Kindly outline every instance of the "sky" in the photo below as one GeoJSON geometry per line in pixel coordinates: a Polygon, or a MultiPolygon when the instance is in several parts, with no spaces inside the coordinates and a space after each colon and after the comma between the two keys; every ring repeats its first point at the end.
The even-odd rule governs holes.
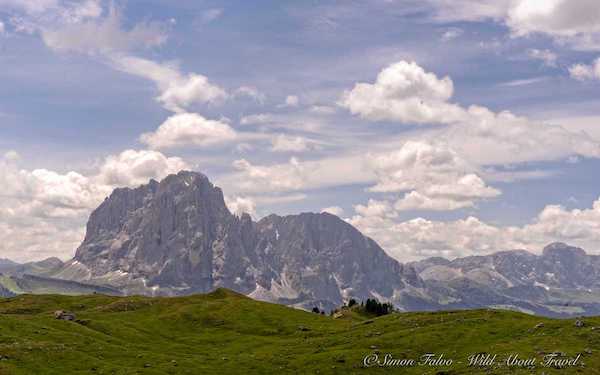
{"type": "Polygon", "coordinates": [[[519,248],[539,253],[545,245],[559,240],[600,255],[600,8],[595,0],[474,0],[206,1],[0,0],[0,257],[23,262],[51,257],[70,258],[83,238],[88,215],[117,187],[133,187],[184,169],[202,172],[223,189],[228,207],[235,213],[249,212],[256,220],[271,213],[283,215],[309,211],[334,213],[377,241],[387,253],[402,262],[437,256],[453,258],[519,248]]]}

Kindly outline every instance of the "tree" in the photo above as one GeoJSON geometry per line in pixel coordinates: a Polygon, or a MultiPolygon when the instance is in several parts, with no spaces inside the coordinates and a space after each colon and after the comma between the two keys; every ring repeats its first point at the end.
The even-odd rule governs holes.
{"type": "Polygon", "coordinates": [[[320,309],[317,307],[313,307],[312,312],[318,314],[320,313],[320,309]]]}
{"type": "Polygon", "coordinates": [[[357,301],[353,298],[351,299],[350,299],[348,303],[348,307],[351,307],[357,304],[357,301]]]}

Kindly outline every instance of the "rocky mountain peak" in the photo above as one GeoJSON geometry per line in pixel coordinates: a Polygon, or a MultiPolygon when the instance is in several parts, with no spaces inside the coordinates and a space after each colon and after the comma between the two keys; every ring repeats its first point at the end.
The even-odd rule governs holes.
{"type": "Polygon", "coordinates": [[[586,253],[583,249],[576,247],[570,246],[564,243],[559,242],[555,242],[548,245],[544,248],[542,253],[544,257],[554,258],[573,257],[585,257],[586,253]]]}
{"type": "Polygon", "coordinates": [[[88,223],[86,236],[73,261],[67,263],[60,275],[70,275],[78,281],[102,283],[120,287],[127,293],[162,294],[172,295],[206,292],[222,286],[257,298],[300,306],[316,305],[332,308],[350,297],[361,298],[398,299],[404,290],[422,287],[421,281],[413,267],[402,265],[390,257],[372,240],[362,235],[357,229],[334,215],[323,213],[305,213],[287,216],[270,215],[255,223],[247,213],[236,217],[227,209],[221,189],[213,185],[205,175],[195,172],[183,171],[132,189],[117,189],[93,212],[88,223]]]}

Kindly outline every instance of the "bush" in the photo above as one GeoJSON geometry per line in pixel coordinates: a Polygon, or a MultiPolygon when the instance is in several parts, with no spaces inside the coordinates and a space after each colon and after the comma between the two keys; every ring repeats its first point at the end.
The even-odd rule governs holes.
{"type": "Polygon", "coordinates": [[[320,310],[318,307],[313,307],[312,312],[318,314],[320,314],[321,311],[320,310]]]}
{"type": "Polygon", "coordinates": [[[350,299],[348,303],[348,307],[351,307],[357,305],[357,301],[353,298],[351,299],[350,299]]]}

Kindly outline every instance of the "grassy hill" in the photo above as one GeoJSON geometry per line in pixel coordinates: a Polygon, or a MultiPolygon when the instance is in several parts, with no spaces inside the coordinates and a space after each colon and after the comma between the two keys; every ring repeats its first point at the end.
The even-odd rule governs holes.
{"type": "Polygon", "coordinates": [[[82,296],[22,295],[0,301],[0,374],[300,374],[367,374],[390,373],[415,374],[491,374],[519,373],[600,374],[600,327],[600,318],[586,318],[584,327],[576,327],[573,320],[551,320],[513,312],[483,310],[429,313],[402,313],[373,318],[354,311],[345,311],[339,319],[260,302],[226,290],[218,290],[210,294],[176,298],[116,297],[97,295],[82,296]],[[455,360],[451,367],[420,366],[400,368],[363,367],[363,359],[366,355],[391,353],[396,358],[417,358],[430,351],[455,360]],[[534,369],[499,366],[509,354],[518,353],[522,358],[533,357],[541,361],[544,353],[561,352],[567,356],[583,353],[578,365],[557,370],[538,366],[534,369]],[[467,367],[467,357],[478,352],[497,353],[496,365],[483,369],[467,367]],[[75,313],[77,321],[55,320],[54,310],[67,310],[75,313]]]}

